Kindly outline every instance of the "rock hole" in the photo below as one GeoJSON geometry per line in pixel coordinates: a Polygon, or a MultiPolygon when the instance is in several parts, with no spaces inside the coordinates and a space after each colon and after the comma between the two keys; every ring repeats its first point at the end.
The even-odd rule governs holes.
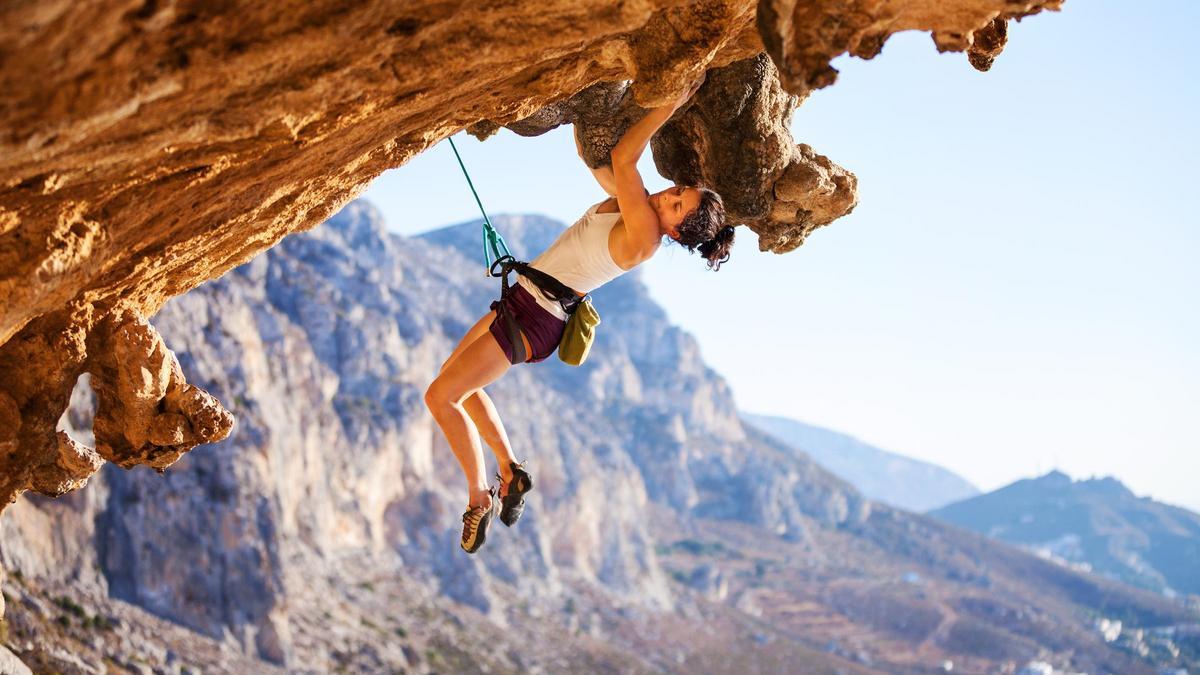
{"type": "Polygon", "coordinates": [[[93,423],[96,407],[96,397],[90,383],[90,373],[84,372],[78,378],[72,391],[69,404],[57,422],[56,430],[64,431],[75,441],[90,448],[95,448],[95,440],[93,430],[93,423]]]}
{"type": "Polygon", "coordinates": [[[141,7],[126,14],[133,19],[143,21],[152,17],[158,11],[158,4],[157,0],[146,0],[141,7]]]}
{"type": "Polygon", "coordinates": [[[45,182],[49,175],[48,173],[42,173],[27,178],[21,181],[16,185],[17,189],[26,189],[24,190],[34,189],[41,185],[45,182]]]}
{"type": "Polygon", "coordinates": [[[412,36],[420,26],[420,21],[414,18],[402,18],[393,22],[385,32],[391,36],[401,36],[405,37],[412,36]]]}

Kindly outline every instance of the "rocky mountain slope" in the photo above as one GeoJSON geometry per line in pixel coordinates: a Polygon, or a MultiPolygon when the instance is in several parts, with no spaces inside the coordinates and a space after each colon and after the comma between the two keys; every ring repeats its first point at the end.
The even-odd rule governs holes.
{"type": "Polygon", "coordinates": [[[941,467],[876,448],[851,436],[787,418],[741,412],[742,419],[772,435],[816,461],[819,465],[848,482],[868,498],[916,512],[923,512],[977,495],[979,490],[959,476],[941,467]]]}
{"type": "Polygon", "coordinates": [[[1062,472],[1054,471],[1035,479],[1022,480],[992,492],[958,502],[930,512],[934,517],[1034,551],[1134,585],[1169,594],[1190,594],[1200,597],[1200,514],[1136,496],[1114,477],[1074,481],[1062,472]]]}
{"type": "MultiPolygon", "coordinates": [[[[496,284],[479,276],[478,264],[436,240],[389,236],[372,208],[357,202],[323,228],[292,240],[208,286],[174,300],[154,320],[159,330],[179,344],[178,360],[189,377],[234,402],[238,423],[227,441],[200,449],[165,474],[111,469],[77,501],[23,503],[7,520],[3,560],[33,583],[53,588],[81,583],[93,595],[117,598],[275,664],[333,664],[330,643],[308,631],[322,611],[314,587],[340,598],[363,579],[340,579],[330,562],[348,556],[381,556],[455,606],[470,608],[500,626],[544,622],[570,600],[579,631],[600,630],[599,608],[662,612],[676,607],[669,579],[658,562],[646,510],[652,503],[683,515],[733,518],[795,541],[805,540],[814,528],[861,518],[867,505],[850,487],[816,468],[745,438],[726,384],[702,363],[694,339],[669,324],[633,275],[597,292],[609,328],[582,369],[555,362],[514,370],[494,390],[519,453],[532,461],[540,485],[519,528],[497,534],[484,556],[468,557],[456,547],[465,492],[457,466],[424,408],[421,393],[453,345],[497,292],[496,284]],[[62,544],[49,550],[36,545],[42,526],[64,518],[62,544]]],[[[563,226],[537,218],[500,218],[511,248],[519,254],[548,243],[563,226]]],[[[530,662],[551,663],[555,650],[539,649],[530,662]]],[[[386,658],[383,663],[408,664],[399,647],[386,658]]],[[[79,407],[87,409],[87,385],[78,387],[79,407]]],[[[607,663],[627,662],[608,649],[607,663]]],[[[367,583],[382,586],[369,567],[367,583]]]]}
{"type": "Polygon", "coordinates": [[[890,0],[873,3],[725,0],[608,2],[597,0],[526,0],[478,7],[439,2],[210,2],[202,0],[49,0],[0,4],[0,277],[0,510],[28,489],[51,497],[79,487],[105,462],[162,468],[196,445],[214,442],[230,432],[229,406],[184,381],[165,344],[146,320],[171,298],[250,260],[292,233],[315,227],[353,198],[372,179],[464,127],[483,136],[501,124],[534,134],[568,121],[583,129],[588,157],[595,162],[644,107],[668,103],[704,71],[709,80],[652,146],[662,174],[724,190],[735,221],[757,230],[762,245],[776,252],[792,251],[813,230],[849,212],[857,201],[855,176],[789,135],[785,121],[808,92],[835,81],[831,60],[842,53],[872,59],[894,31],[928,30],[936,50],[967,51],[970,65],[985,71],[1004,46],[1009,21],[1061,6],[1061,0],[890,0]],[[93,447],[54,432],[80,373],[89,372],[99,402],[93,447]]]}
{"type": "MultiPolygon", "coordinates": [[[[966,672],[990,672],[1039,657],[1081,670],[1149,674],[1155,666],[1195,663],[1196,615],[1180,603],[1074,572],[956,528],[869,502],[802,454],[739,421],[727,384],[702,362],[694,339],[668,322],[633,272],[595,292],[604,323],[588,364],[573,369],[555,360],[516,369],[490,388],[521,458],[529,459],[539,481],[525,517],[512,531],[499,526],[480,556],[465,556],[456,545],[465,493],[458,468],[423,406],[421,392],[453,345],[498,292],[480,273],[476,222],[412,238],[388,234],[374,209],[357,201],[320,229],[292,239],[219,280],[169,302],[154,324],[181,348],[177,358],[187,377],[232,402],[239,421],[225,441],[192,451],[164,473],[110,466],[84,490],[57,500],[23,499],[0,518],[0,548],[11,651],[36,668],[63,673],[152,667],[167,671],[272,672],[276,670],[464,672],[926,672],[950,658],[966,672]],[[1143,628],[1169,629],[1115,645],[1092,627],[1092,617],[1120,619],[1131,637],[1143,628]]],[[[563,226],[535,216],[496,218],[514,252],[525,257],[547,245],[563,226]]],[[[63,432],[87,445],[94,402],[87,379],[79,383],[63,432]]]]}

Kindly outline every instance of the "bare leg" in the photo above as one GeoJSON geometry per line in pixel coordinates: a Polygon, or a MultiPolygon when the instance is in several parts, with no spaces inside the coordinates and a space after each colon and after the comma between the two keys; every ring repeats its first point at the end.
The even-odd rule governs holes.
{"type": "Polygon", "coordinates": [[[491,335],[481,335],[472,342],[450,362],[430,385],[425,395],[426,403],[460,463],[468,484],[471,506],[486,506],[490,501],[479,433],[462,404],[469,394],[500,378],[511,366],[499,345],[491,335]]]}
{"type": "MultiPolygon", "coordinates": [[[[506,482],[512,479],[510,463],[517,461],[500,416],[492,400],[481,387],[468,394],[462,405],[479,433],[496,457],[500,475],[506,482]]],[[[480,319],[467,333],[443,364],[439,373],[443,372],[470,344],[480,337],[489,336],[488,327],[496,313],[491,311],[480,319]]],[[[522,334],[527,353],[531,353],[532,349],[526,336],[522,334]]]]}
{"type": "Polygon", "coordinates": [[[501,419],[491,399],[481,387],[465,399],[463,404],[466,411],[474,423],[481,437],[491,449],[496,458],[501,476],[506,482],[513,480],[510,464],[517,461],[501,419]]]}

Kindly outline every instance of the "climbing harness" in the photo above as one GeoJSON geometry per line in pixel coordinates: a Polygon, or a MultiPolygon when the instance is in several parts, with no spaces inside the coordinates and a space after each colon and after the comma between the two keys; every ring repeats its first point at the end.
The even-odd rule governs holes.
{"type": "Polygon", "coordinates": [[[582,296],[552,276],[512,256],[503,238],[493,227],[452,138],[448,137],[452,149],[483,217],[485,276],[502,278],[501,299],[491,304],[501,318],[513,350],[512,360],[513,365],[525,362],[528,358],[520,328],[506,302],[512,290],[508,275],[514,270],[531,281],[549,298],[558,302],[569,317],[558,351],[561,359],[571,365],[580,365],[588,354],[594,335],[595,328],[600,322],[599,315],[591,305],[589,295],[582,296]],[[577,311],[582,306],[584,311],[577,311]]]}

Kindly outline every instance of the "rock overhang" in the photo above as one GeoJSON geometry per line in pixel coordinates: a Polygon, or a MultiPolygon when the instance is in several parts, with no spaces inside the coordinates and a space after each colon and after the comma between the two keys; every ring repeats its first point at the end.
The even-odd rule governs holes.
{"type": "Polygon", "coordinates": [[[482,134],[501,125],[532,135],[569,121],[580,127],[588,163],[601,163],[619,134],[648,107],[665,102],[702,71],[709,73],[705,85],[653,141],[659,171],[672,180],[710,186],[725,194],[733,220],[757,232],[761,249],[782,253],[797,248],[812,231],[850,212],[857,200],[855,175],[790,137],[789,114],[811,90],[833,83],[832,58],[845,53],[871,59],[893,32],[928,30],[938,50],[966,51],[973,66],[984,71],[1003,47],[1008,20],[1061,6],[1061,0],[888,0],[637,2],[517,2],[465,12],[440,2],[290,3],[111,1],[88,4],[52,1],[0,9],[0,233],[0,509],[28,488],[53,495],[81,486],[102,460],[164,468],[191,446],[224,438],[234,422],[218,401],[183,381],[173,355],[145,320],[168,299],[247,261],[291,233],[315,227],[361,191],[370,180],[464,127],[482,134]],[[90,372],[107,419],[92,449],[55,434],[54,426],[82,372],[90,372]]]}

